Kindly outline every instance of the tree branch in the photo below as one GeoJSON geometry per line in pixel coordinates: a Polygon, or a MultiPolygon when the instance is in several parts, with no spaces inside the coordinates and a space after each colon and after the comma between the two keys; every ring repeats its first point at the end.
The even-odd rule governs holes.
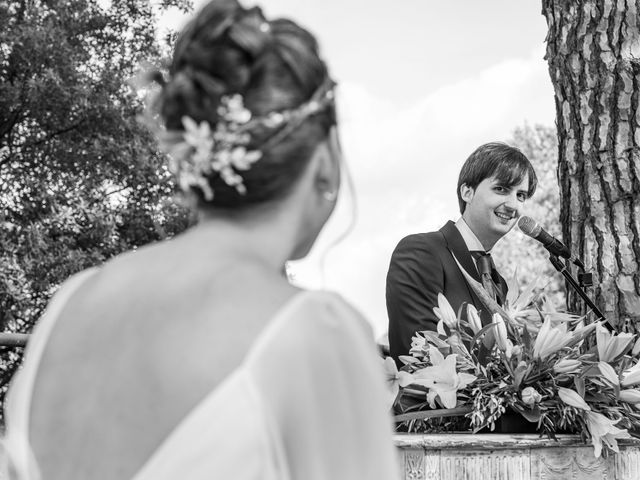
{"type": "Polygon", "coordinates": [[[6,122],[2,122],[0,125],[0,137],[7,135],[17,123],[22,109],[18,107],[18,109],[10,113],[8,117],[6,122]]]}
{"type": "Polygon", "coordinates": [[[64,128],[55,132],[50,133],[46,137],[28,144],[23,145],[26,147],[31,147],[39,145],[48,141],[57,136],[62,135],[71,131],[79,127],[84,121],[84,118],[77,123],[64,128]]]}

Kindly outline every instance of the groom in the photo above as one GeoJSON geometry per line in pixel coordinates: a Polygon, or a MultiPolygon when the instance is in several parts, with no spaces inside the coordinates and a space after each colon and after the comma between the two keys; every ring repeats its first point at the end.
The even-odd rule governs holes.
{"type": "Polygon", "coordinates": [[[456,261],[501,303],[506,293],[506,283],[495,269],[489,253],[496,242],[511,230],[520,215],[523,203],[535,193],[537,178],[531,163],[520,150],[502,143],[488,143],[477,148],[464,163],[458,179],[457,192],[461,218],[455,223],[449,221],[439,231],[409,235],[401,240],[392,254],[386,285],[386,299],[389,322],[389,339],[390,353],[399,365],[398,355],[409,355],[412,337],[417,331],[428,330],[435,331],[438,320],[432,309],[437,306],[438,293],[443,293],[457,314],[462,304],[471,303],[479,310],[483,325],[491,322],[491,316],[467,283],[456,261]]]}

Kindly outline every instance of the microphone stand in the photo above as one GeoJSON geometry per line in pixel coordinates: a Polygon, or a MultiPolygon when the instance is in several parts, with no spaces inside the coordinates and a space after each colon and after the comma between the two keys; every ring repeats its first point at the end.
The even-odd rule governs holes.
{"type": "Polygon", "coordinates": [[[590,308],[592,312],[596,315],[598,319],[603,321],[605,325],[610,331],[614,330],[613,326],[611,325],[598,308],[588,296],[582,287],[585,282],[584,278],[587,278],[590,286],[591,284],[591,274],[579,274],[580,283],[573,277],[566,264],[562,262],[558,256],[550,253],[549,258],[556,270],[561,273],[572,287],[590,308]]]}

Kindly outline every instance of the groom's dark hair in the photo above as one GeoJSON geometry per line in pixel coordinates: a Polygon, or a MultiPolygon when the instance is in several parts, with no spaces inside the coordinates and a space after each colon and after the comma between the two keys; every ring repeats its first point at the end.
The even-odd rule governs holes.
{"type": "Polygon", "coordinates": [[[502,185],[512,187],[519,184],[528,176],[529,182],[527,195],[529,199],[535,192],[537,185],[537,177],[534,169],[530,161],[519,149],[500,142],[492,142],[480,146],[467,158],[460,172],[457,187],[458,200],[461,214],[465,211],[466,204],[461,195],[461,186],[465,184],[474,190],[483,180],[495,176],[502,185]]]}

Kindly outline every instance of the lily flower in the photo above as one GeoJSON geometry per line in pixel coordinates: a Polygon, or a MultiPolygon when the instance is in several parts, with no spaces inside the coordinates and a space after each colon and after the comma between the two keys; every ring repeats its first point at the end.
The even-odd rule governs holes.
{"type": "Polygon", "coordinates": [[[622,373],[622,377],[621,386],[626,388],[627,387],[635,385],[640,383],[640,359],[634,366],[626,370],[622,373]]]}
{"type": "Polygon", "coordinates": [[[583,340],[595,329],[602,323],[598,322],[594,322],[584,325],[583,321],[579,321],[576,326],[572,332],[573,338],[570,346],[583,340]]]}
{"type": "Polygon", "coordinates": [[[549,317],[545,317],[535,342],[533,345],[533,358],[545,359],[567,345],[571,340],[573,336],[572,332],[567,332],[567,328],[566,324],[562,323],[556,327],[551,327],[551,320],[549,317]]]}
{"type": "Polygon", "coordinates": [[[620,384],[623,387],[627,387],[639,384],[640,382],[640,370],[626,370],[623,374],[623,379],[620,384]]]}
{"type": "Polygon", "coordinates": [[[398,358],[404,365],[406,365],[420,362],[421,361],[417,358],[412,356],[403,355],[399,355],[398,358]]]}
{"type": "Polygon", "coordinates": [[[387,403],[389,410],[393,405],[398,395],[399,389],[400,387],[404,387],[412,383],[412,376],[410,373],[403,371],[398,371],[396,364],[392,357],[386,357],[383,362],[385,374],[387,380],[388,392],[387,403]]]}
{"type": "Polygon", "coordinates": [[[482,328],[482,323],[475,306],[469,303],[467,306],[467,319],[470,327],[474,334],[477,334],[482,328]]]}
{"type": "Polygon", "coordinates": [[[591,409],[589,405],[585,401],[576,391],[566,388],[562,387],[558,387],[558,394],[561,400],[566,404],[583,410],[590,411],[591,409]]]}
{"type": "Polygon", "coordinates": [[[582,364],[581,360],[573,359],[561,359],[554,365],[553,370],[556,373],[575,373],[581,368],[582,364]]]}
{"type": "Polygon", "coordinates": [[[596,330],[596,341],[598,354],[601,361],[608,362],[612,361],[624,352],[631,344],[635,335],[628,333],[620,333],[616,335],[611,333],[605,328],[599,325],[596,330]]]}
{"type": "Polygon", "coordinates": [[[429,359],[429,360],[433,366],[436,366],[442,364],[445,359],[444,355],[441,353],[439,349],[435,347],[430,345],[428,349],[429,359]]]}
{"type": "Polygon", "coordinates": [[[609,381],[613,386],[619,386],[619,379],[618,375],[612,366],[606,362],[600,361],[597,366],[600,371],[605,379],[609,381]]]}
{"type": "Polygon", "coordinates": [[[512,277],[506,279],[508,289],[504,308],[511,317],[516,320],[521,319],[525,319],[532,314],[536,313],[536,309],[527,308],[533,301],[535,296],[535,290],[540,276],[536,277],[521,293],[519,282],[517,278],[517,269],[516,267],[512,277]]]}
{"type": "Polygon", "coordinates": [[[573,335],[571,332],[567,332],[566,324],[563,323],[556,327],[551,327],[551,321],[549,317],[546,317],[535,340],[533,351],[533,357],[544,360],[554,353],[566,346],[572,339],[573,335]]]}
{"type": "Polygon", "coordinates": [[[603,440],[616,454],[619,450],[617,443],[617,439],[630,438],[629,432],[625,429],[619,429],[614,426],[617,422],[612,421],[600,413],[588,411],[586,413],[587,427],[591,435],[594,447],[594,453],[596,458],[600,458],[603,440]]]}
{"type": "MultiPolygon", "coordinates": [[[[439,325],[441,328],[440,321],[447,325],[451,329],[457,329],[457,319],[453,309],[443,294],[439,292],[438,297],[438,306],[433,309],[434,314],[440,319],[439,325]]],[[[441,333],[439,329],[437,333],[441,333]]]]}
{"type": "Polygon", "coordinates": [[[411,355],[418,354],[422,354],[427,344],[426,338],[420,334],[412,335],[410,353],[411,355]]]}
{"type": "Polygon", "coordinates": [[[455,408],[457,401],[457,391],[464,388],[476,380],[476,376],[469,374],[456,372],[456,354],[451,354],[444,358],[442,354],[435,348],[430,348],[430,359],[433,365],[417,371],[413,374],[413,379],[412,383],[424,386],[430,389],[428,398],[431,404],[437,394],[445,408],[455,408]]]}
{"type": "Polygon", "coordinates": [[[635,404],[640,403],[640,390],[634,389],[621,390],[619,394],[619,399],[627,403],[635,404]]]}

